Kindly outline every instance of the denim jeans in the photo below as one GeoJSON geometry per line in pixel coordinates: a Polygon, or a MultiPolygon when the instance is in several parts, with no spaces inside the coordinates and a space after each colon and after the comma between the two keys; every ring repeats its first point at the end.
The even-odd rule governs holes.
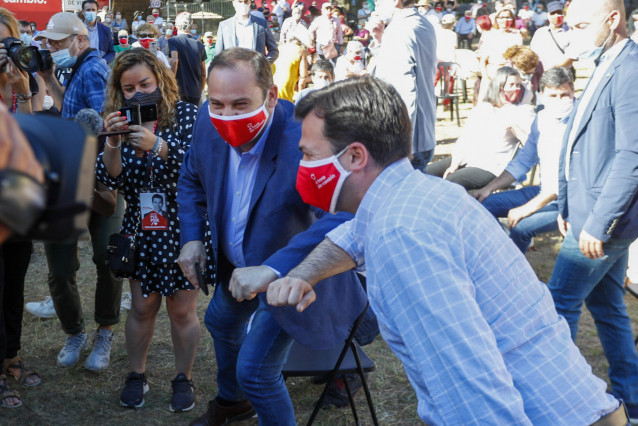
{"type": "MultiPolygon", "coordinates": [[[[126,203],[121,193],[118,193],[116,212],[109,218],[92,211],[89,223],[89,229],[93,250],[93,261],[96,267],[97,277],[95,295],[95,321],[100,325],[105,326],[118,324],[123,280],[114,276],[106,263],[106,254],[109,236],[120,231],[124,211],[126,203]]],[[[49,271],[48,283],[55,310],[66,334],[76,334],[85,329],[80,299],[76,281],[76,273],[79,268],[79,261],[76,239],[69,241],[44,244],[49,271]]]]}
{"type": "MultiPolygon", "coordinates": [[[[541,233],[554,231],[558,229],[557,221],[558,211],[558,206],[557,201],[552,201],[537,212],[519,221],[515,227],[510,230],[510,237],[522,253],[526,253],[531,243],[533,237],[541,233]]],[[[529,186],[518,190],[505,191],[491,195],[483,201],[483,206],[492,214],[497,218],[507,217],[509,210],[523,205],[536,196],[540,190],[540,186],[529,186]]]]}
{"type": "Polygon", "coordinates": [[[432,159],[434,155],[434,150],[428,150],[426,151],[415,152],[412,156],[411,162],[414,168],[423,172],[424,174],[427,165],[432,159]]]}
{"type": "Polygon", "coordinates": [[[249,301],[237,302],[228,291],[228,283],[218,285],[205,315],[205,323],[213,339],[217,364],[218,396],[227,401],[239,401],[247,397],[258,414],[260,425],[296,425],[294,411],[281,371],[293,342],[292,338],[281,328],[258,298],[249,301]],[[248,322],[254,311],[255,313],[249,334],[246,332],[248,322]]]}
{"type": "Polygon", "coordinates": [[[558,255],[553,272],[548,285],[554,300],[557,312],[566,319],[570,328],[572,337],[575,341],[583,300],[594,319],[602,346],[609,364],[608,374],[612,385],[612,393],[615,397],[623,399],[628,405],[638,405],[638,355],[634,343],[630,321],[624,301],[623,283],[627,266],[629,240],[611,240],[603,245],[605,256],[599,259],[591,260],[584,256],[579,249],[577,240],[570,229],[567,234],[558,255]]]}

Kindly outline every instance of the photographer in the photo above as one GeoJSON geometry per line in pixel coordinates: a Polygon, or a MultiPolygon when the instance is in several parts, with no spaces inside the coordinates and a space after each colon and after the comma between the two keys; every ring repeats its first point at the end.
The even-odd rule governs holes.
{"type": "Polygon", "coordinates": [[[129,408],[140,407],[144,402],[144,393],[148,388],[145,375],[146,359],[154,329],[157,314],[164,295],[170,320],[175,356],[176,376],[172,383],[171,411],[187,411],[194,407],[194,393],[191,372],[200,333],[200,326],[196,311],[197,292],[183,275],[176,261],[180,251],[176,195],[178,178],[183,158],[190,145],[197,107],[179,100],[178,86],[171,70],[146,49],[132,49],[121,53],[115,59],[105,107],[106,112],[105,127],[108,132],[131,130],[127,136],[109,136],[103,153],[99,156],[96,168],[97,179],[112,189],[118,189],[125,195],[127,206],[121,233],[133,239],[135,248],[135,270],[129,278],[132,295],[132,306],[126,322],[126,344],[130,369],[120,400],[122,405],[129,408]],[[142,119],[142,125],[131,124],[119,108],[156,103],[157,114],[154,120],[142,119]],[[153,199],[158,200],[158,194],[164,202],[153,204],[153,199]]]}
{"type": "Polygon", "coordinates": [[[29,74],[25,71],[18,68],[8,56],[7,46],[5,46],[5,39],[10,38],[20,39],[20,33],[18,27],[18,21],[14,18],[13,14],[4,8],[0,8],[0,99],[11,112],[32,113],[31,93],[29,81],[29,74]]]}
{"type": "Polygon", "coordinates": [[[35,39],[44,38],[48,40],[47,46],[50,50],[55,66],[64,68],[72,67],[71,75],[65,82],[64,88],[54,76],[53,70],[41,71],[38,73],[44,80],[56,106],[62,105],[62,118],[73,118],[81,109],[90,108],[101,113],[104,100],[106,83],[110,69],[97,50],[90,48],[89,32],[83,22],[71,12],[60,12],[52,16],[46,31],[39,34],[35,39]]]}

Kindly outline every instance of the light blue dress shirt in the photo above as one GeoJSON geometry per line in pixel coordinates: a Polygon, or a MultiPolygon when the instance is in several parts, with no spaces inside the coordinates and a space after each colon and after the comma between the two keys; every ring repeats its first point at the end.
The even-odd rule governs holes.
{"type": "Polygon", "coordinates": [[[357,263],[366,265],[368,296],[385,340],[402,362],[418,398],[418,414],[429,425],[588,425],[618,407],[618,400],[605,392],[606,383],[592,374],[591,369],[572,341],[567,323],[556,312],[550,292],[538,279],[524,257],[485,209],[459,186],[414,170],[406,158],[387,167],[374,181],[364,196],[354,219],[329,232],[327,237],[350,254],[357,263]]]}
{"type": "Polygon", "coordinates": [[[460,18],[455,26],[455,32],[462,35],[465,35],[476,32],[476,26],[474,18],[471,18],[468,22],[464,17],[460,18]]]}
{"type": "Polygon", "coordinates": [[[228,149],[228,164],[225,200],[222,219],[223,227],[221,231],[221,244],[225,257],[236,267],[246,267],[242,246],[246,226],[248,219],[249,207],[255,181],[261,157],[272,123],[272,117],[269,117],[267,126],[260,138],[252,149],[245,153],[236,148],[228,149]]]}

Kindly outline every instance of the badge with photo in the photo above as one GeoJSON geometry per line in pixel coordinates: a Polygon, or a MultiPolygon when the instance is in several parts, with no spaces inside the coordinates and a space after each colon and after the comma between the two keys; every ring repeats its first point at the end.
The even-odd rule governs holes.
{"type": "Polygon", "coordinates": [[[158,230],[168,230],[166,214],[166,195],[160,188],[147,188],[140,191],[140,202],[142,229],[143,231],[158,230]]]}

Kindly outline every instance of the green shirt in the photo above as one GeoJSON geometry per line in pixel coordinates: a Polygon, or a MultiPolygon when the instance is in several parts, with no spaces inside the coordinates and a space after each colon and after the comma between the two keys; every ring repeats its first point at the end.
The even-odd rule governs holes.
{"type": "Polygon", "coordinates": [[[119,45],[115,45],[114,47],[114,51],[117,53],[127,50],[131,48],[131,47],[129,44],[127,47],[123,47],[119,45]]]}
{"type": "Polygon", "coordinates": [[[209,46],[206,45],[205,48],[206,55],[207,57],[205,62],[207,63],[211,62],[214,58],[215,54],[215,45],[209,46]]]}

